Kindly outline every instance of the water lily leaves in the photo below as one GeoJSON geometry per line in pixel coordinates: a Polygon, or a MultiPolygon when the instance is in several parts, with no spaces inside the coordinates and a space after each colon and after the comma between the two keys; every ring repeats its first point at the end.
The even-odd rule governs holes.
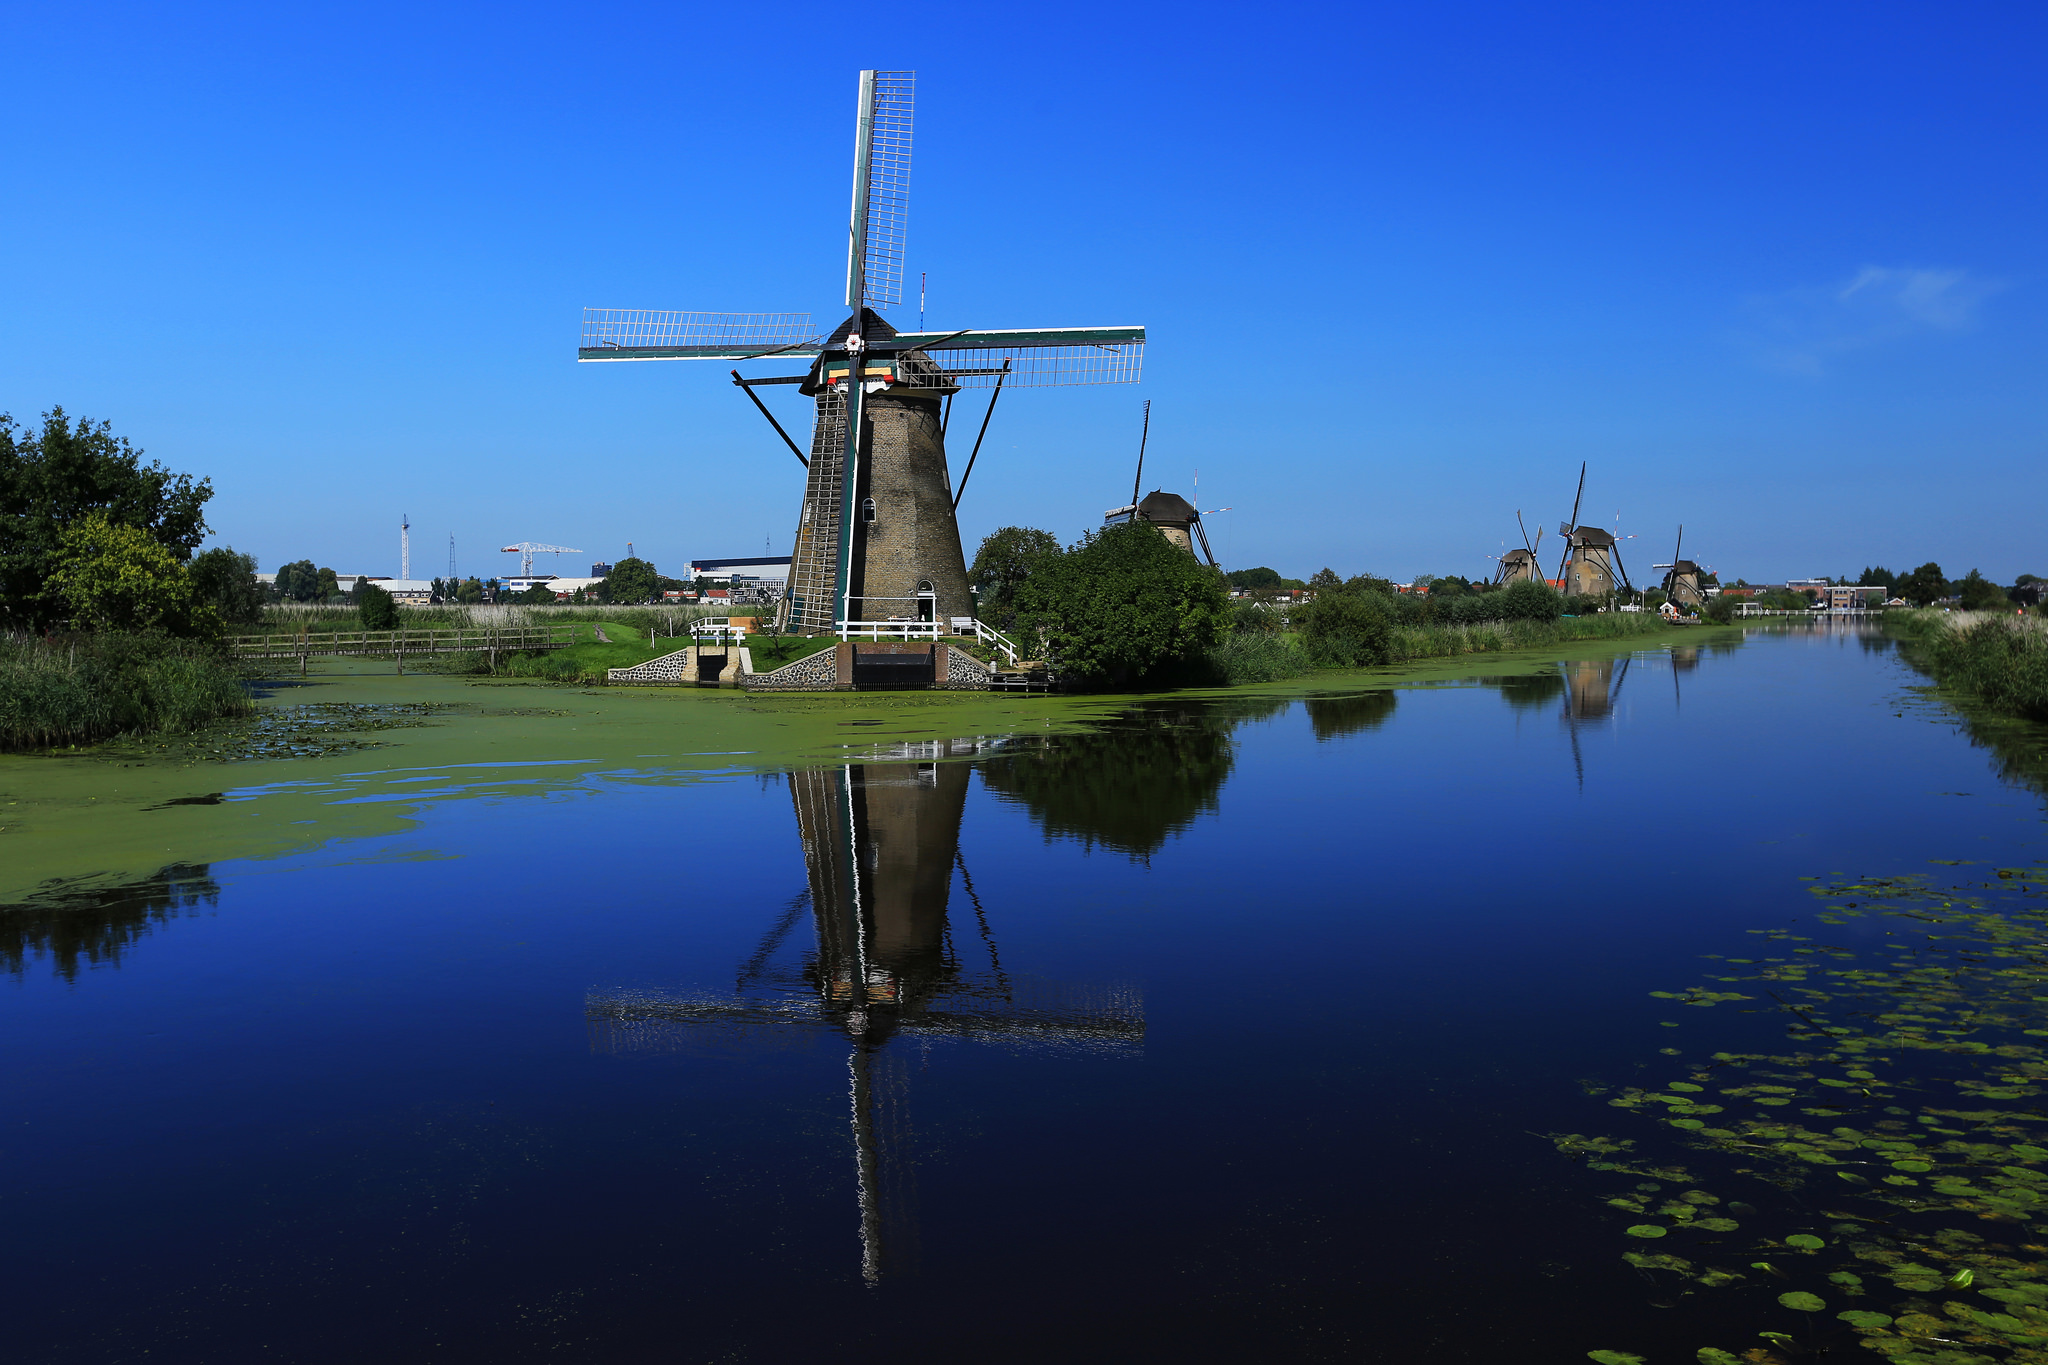
{"type": "Polygon", "coordinates": [[[1769,1262],[1760,1261],[1751,1264],[1751,1268],[1763,1271],[1780,1279],[1789,1279],[1790,1277],[1788,1273],[1769,1262]]]}
{"type": "Polygon", "coordinates": [[[1704,1090],[1703,1086],[1686,1082],[1670,1082],[1666,1088],[1673,1091],[1693,1093],[1698,1093],[1704,1090]]]}
{"type": "Polygon", "coordinates": [[[1704,1120],[1692,1118],[1676,1118],[1668,1120],[1670,1125],[1677,1128],[1693,1130],[1703,1129],[1707,1126],[1704,1120]]]}
{"type": "Polygon", "coordinates": [[[1594,1350],[1586,1353],[1587,1358],[1601,1365],[1646,1365],[1643,1357],[1630,1353],[1607,1350],[1594,1350]]]}
{"type": "Polygon", "coordinates": [[[2011,1154],[2029,1161],[2039,1161],[2048,1160],[2048,1150],[2041,1147],[2025,1144],[2016,1144],[2010,1148],[2011,1154]]]}
{"type": "Polygon", "coordinates": [[[1822,1238],[1811,1234],[1794,1234],[1784,1239],[1787,1246],[1809,1251],[1817,1251],[1823,1248],[1826,1244],[1822,1238]]]}
{"type": "Polygon", "coordinates": [[[1696,1353],[1697,1365],[1743,1365],[1741,1359],[1733,1354],[1710,1347],[1702,1347],[1696,1353]]]}
{"type": "Polygon", "coordinates": [[[1741,1225],[1736,1220],[1718,1217],[1708,1217],[1693,1220],[1692,1226],[1703,1230],[1723,1233],[1737,1231],[1741,1225]]]}
{"type": "Polygon", "coordinates": [[[1667,1229],[1659,1225],[1651,1224],[1639,1224],[1625,1228],[1625,1235],[1633,1237],[1650,1239],[1663,1237],[1667,1235],[1667,1229]]]}
{"type": "Polygon", "coordinates": [[[1930,1162],[1914,1159],[1892,1161],[1891,1165],[1898,1171],[1919,1173],[1929,1171],[1933,1168],[1930,1162]]]}
{"type": "Polygon", "coordinates": [[[1861,1329],[1881,1329],[1890,1326],[1893,1320],[1890,1315],[1864,1310],[1847,1310],[1836,1314],[1837,1318],[1853,1327],[1861,1329]]]}
{"type": "Polygon", "coordinates": [[[1789,1291],[1778,1296],[1778,1302],[1783,1306],[1794,1311],[1811,1312],[1820,1312],[1825,1310],[1825,1302],[1817,1296],[1803,1291],[1789,1291]]]}
{"type": "Polygon", "coordinates": [[[1755,1217],[1759,1212],[1755,1206],[1739,1200],[1732,1200],[1727,1203],[1728,1210],[1739,1217],[1755,1217]]]}

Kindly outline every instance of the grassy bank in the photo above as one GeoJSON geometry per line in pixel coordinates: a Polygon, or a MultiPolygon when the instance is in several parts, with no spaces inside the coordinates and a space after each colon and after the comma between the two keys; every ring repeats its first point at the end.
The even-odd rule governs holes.
{"type": "Polygon", "coordinates": [[[252,706],[246,689],[232,663],[200,645],[155,636],[103,634],[58,641],[0,636],[0,748],[19,750],[86,743],[122,735],[188,731],[220,718],[248,713],[252,706]]]}
{"type": "MultiPolygon", "coordinates": [[[[1705,630],[1711,627],[1674,627],[1653,613],[1602,614],[1545,621],[1503,621],[1470,625],[1430,624],[1393,626],[1389,634],[1387,663],[1398,664],[1479,654],[1538,649],[1566,643],[1639,637],[1680,629],[1705,630]]],[[[1231,685],[1273,682],[1310,674],[1318,670],[1301,638],[1291,634],[1239,634],[1233,635],[1209,655],[1209,663],[1218,681],[1231,685]]]]}
{"type": "Polygon", "coordinates": [[[1910,654],[1944,686],[1966,694],[1996,713],[2048,722],[2048,622],[2038,617],[2022,617],[1999,614],[1917,610],[1887,612],[1885,625],[1904,640],[1910,654]]]}

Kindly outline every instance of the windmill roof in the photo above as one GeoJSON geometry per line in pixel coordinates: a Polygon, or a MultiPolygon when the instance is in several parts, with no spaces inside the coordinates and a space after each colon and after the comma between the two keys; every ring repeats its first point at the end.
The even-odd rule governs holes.
{"type": "Polygon", "coordinates": [[[1676,574],[1698,574],[1701,567],[1694,562],[1680,559],[1672,567],[1672,571],[1676,574]]]}
{"type": "Polygon", "coordinates": [[[856,314],[849,315],[827,338],[824,344],[825,350],[842,346],[847,336],[853,332],[858,321],[861,334],[865,340],[885,340],[897,335],[896,330],[872,309],[864,307],[856,314]]]}
{"type": "Polygon", "coordinates": [[[1616,543],[1615,536],[1599,527],[1585,526],[1576,528],[1573,533],[1573,537],[1579,544],[1593,548],[1604,548],[1611,547],[1616,543]]]}
{"type": "Polygon", "coordinates": [[[1199,514],[1195,507],[1177,494],[1155,490],[1147,495],[1137,506],[1137,516],[1141,519],[1153,522],[1191,522],[1197,519],[1199,514]]]}

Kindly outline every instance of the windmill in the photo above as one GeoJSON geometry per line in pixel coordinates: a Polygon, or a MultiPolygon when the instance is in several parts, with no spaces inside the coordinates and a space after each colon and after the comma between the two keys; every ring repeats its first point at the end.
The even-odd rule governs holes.
{"type": "Polygon", "coordinates": [[[786,626],[801,633],[845,633],[850,623],[910,618],[935,622],[973,613],[944,443],[952,397],[965,388],[991,392],[982,433],[1004,388],[1138,381],[1146,332],[1138,326],[1009,330],[896,331],[874,311],[902,303],[914,72],[864,70],[860,75],[845,295],[848,318],[821,334],[806,313],[710,313],[585,309],[579,361],[808,359],[807,373],[756,378],[732,375],[807,470],[784,609],[786,626]],[[794,383],[815,406],[808,454],[791,438],[753,390],[794,383]]]}
{"type": "MultiPolygon", "coordinates": [[[[872,1284],[902,1266],[916,1229],[910,1218],[910,1165],[902,1148],[907,1082],[888,1047],[895,1038],[991,1042],[1035,1050],[1065,1048],[1127,1056],[1141,1048],[1145,1027],[1142,1000],[1126,987],[1075,988],[1013,979],[1004,969],[957,841],[971,772],[965,762],[864,762],[795,772],[789,778],[809,881],[741,971],[731,995],[599,990],[586,997],[586,1017],[595,1051],[619,1053],[693,1049],[725,1042],[776,1044],[820,1033],[836,1035],[848,1046],[848,1077],[863,1276],[872,1284]],[[971,968],[954,953],[947,904],[957,870],[988,952],[988,968],[971,968]],[[776,971],[776,952],[807,911],[814,923],[815,943],[800,969],[776,971]]],[[[915,747],[932,759],[960,752],[958,742],[915,747]]]]}
{"type": "Polygon", "coordinates": [[[1586,466],[1583,461],[1571,520],[1561,524],[1559,530],[1566,543],[1558,574],[1564,585],[1562,590],[1569,596],[1605,596],[1615,591],[1618,585],[1625,590],[1632,590],[1625,568],[1621,563],[1617,537],[1604,529],[1594,526],[1578,526],[1577,521],[1584,490],[1586,466]]]}
{"type": "Polygon", "coordinates": [[[1544,530],[1540,525],[1535,542],[1531,543],[1519,508],[1517,514],[1518,528],[1524,541],[1524,548],[1508,551],[1499,557],[1499,569],[1494,581],[1495,586],[1504,587],[1515,582],[1526,580],[1541,582],[1542,578],[1537,553],[1544,530]]]}
{"type": "Polygon", "coordinates": [[[1698,564],[1681,558],[1683,530],[1682,523],[1678,529],[1673,561],[1669,564],[1652,566],[1667,570],[1662,583],[1667,599],[1676,607],[1697,609],[1705,603],[1705,597],[1702,582],[1703,571],[1698,564]]]}
{"type": "Polygon", "coordinates": [[[1156,490],[1140,499],[1143,463],[1149,431],[1149,410],[1151,405],[1148,399],[1144,405],[1144,415],[1131,502],[1125,506],[1109,509],[1104,514],[1104,526],[1140,521],[1152,524],[1171,542],[1192,555],[1198,539],[1202,554],[1212,567],[1217,565],[1201,523],[1201,513],[1196,505],[1176,494],[1156,490]]]}

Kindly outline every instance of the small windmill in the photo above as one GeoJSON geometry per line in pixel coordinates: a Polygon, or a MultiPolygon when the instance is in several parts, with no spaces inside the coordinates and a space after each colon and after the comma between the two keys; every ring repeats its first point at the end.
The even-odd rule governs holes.
{"type": "Polygon", "coordinates": [[[1109,509],[1104,514],[1104,526],[1140,521],[1152,524],[1171,542],[1193,555],[1198,539],[1202,554],[1212,567],[1218,566],[1201,523],[1202,514],[1196,505],[1176,494],[1155,490],[1141,499],[1142,470],[1149,429],[1150,400],[1144,403],[1144,416],[1131,502],[1125,506],[1109,509]]]}
{"type": "Polygon", "coordinates": [[[1678,529],[1678,536],[1671,564],[1653,566],[1667,570],[1662,585],[1668,600],[1675,606],[1697,608],[1705,603],[1705,594],[1702,584],[1703,571],[1699,565],[1681,557],[1683,529],[1682,523],[1678,529]]]}
{"type": "Polygon", "coordinates": [[[873,311],[902,303],[914,72],[862,71],[860,77],[845,296],[848,318],[822,335],[806,313],[704,313],[585,309],[580,361],[808,358],[807,373],[754,379],[731,373],[807,470],[785,606],[786,625],[802,633],[845,632],[851,622],[910,618],[938,621],[973,613],[944,443],[951,398],[963,388],[990,389],[989,416],[1003,388],[1138,381],[1146,332],[1138,326],[1012,330],[897,331],[873,311]],[[815,404],[808,455],[792,440],[753,389],[792,383],[815,404]]]}
{"type": "Polygon", "coordinates": [[[1606,596],[1619,588],[1633,590],[1621,560],[1616,535],[1596,526],[1579,526],[1577,521],[1585,484],[1586,465],[1583,461],[1571,520],[1561,524],[1559,530],[1566,543],[1558,574],[1568,596],[1606,596]]]}
{"type": "Polygon", "coordinates": [[[1521,511],[1517,509],[1517,524],[1525,544],[1522,548],[1508,551],[1498,558],[1499,569],[1494,581],[1496,587],[1503,587],[1522,580],[1543,581],[1537,554],[1543,532],[1541,525],[1533,544],[1529,539],[1521,511]]]}

